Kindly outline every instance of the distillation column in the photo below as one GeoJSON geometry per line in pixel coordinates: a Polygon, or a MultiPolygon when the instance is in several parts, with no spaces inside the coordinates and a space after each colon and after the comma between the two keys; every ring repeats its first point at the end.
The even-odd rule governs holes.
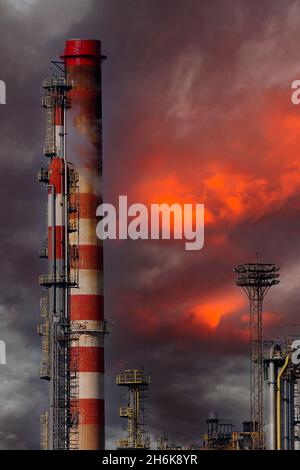
{"type": "MultiPolygon", "coordinates": [[[[71,360],[70,364],[71,382],[70,387],[75,393],[71,394],[71,403],[72,421],[77,430],[77,449],[103,449],[105,440],[104,429],[104,360],[103,335],[105,328],[103,312],[103,259],[102,242],[96,237],[96,208],[102,201],[102,149],[101,104],[101,43],[96,40],[79,40],[75,39],[66,41],[63,56],[66,76],[72,83],[72,89],[69,93],[72,105],[68,118],[67,128],[68,154],[79,175],[79,193],[77,202],[79,209],[79,222],[78,241],[75,234],[70,233],[70,247],[77,246],[78,252],[78,263],[76,269],[78,277],[78,287],[70,289],[69,300],[70,304],[71,344],[71,360]]],[[[76,214],[70,214],[70,223],[76,223],[76,214]]],[[[71,264],[71,274],[74,268],[71,264]]]]}
{"type": "Polygon", "coordinates": [[[281,346],[277,344],[272,344],[270,348],[269,357],[265,358],[264,363],[265,369],[267,373],[266,377],[268,382],[269,394],[269,427],[267,445],[268,450],[277,450],[277,383],[278,373],[283,363],[283,359],[282,355],[281,346]]]}

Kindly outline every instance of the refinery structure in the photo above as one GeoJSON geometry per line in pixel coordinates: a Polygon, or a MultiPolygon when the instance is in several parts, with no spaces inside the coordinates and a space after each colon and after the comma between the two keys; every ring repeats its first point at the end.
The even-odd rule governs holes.
{"type": "Polygon", "coordinates": [[[137,369],[126,369],[116,377],[116,383],[117,385],[127,389],[127,402],[126,406],[121,406],[119,410],[119,414],[121,418],[125,418],[127,422],[125,438],[117,442],[117,449],[150,449],[150,438],[145,428],[146,424],[146,418],[145,401],[147,397],[148,388],[150,384],[150,377],[144,373],[143,368],[137,369]]]}
{"type": "MultiPolygon", "coordinates": [[[[104,338],[109,329],[104,317],[103,296],[103,256],[102,243],[96,234],[96,209],[102,202],[102,132],[101,109],[101,64],[104,58],[101,52],[101,43],[97,40],[74,39],[66,41],[61,61],[52,63],[52,73],[43,82],[44,95],[42,101],[46,117],[46,138],[44,150],[45,160],[39,174],[39,180],[48,197],[47,209],[48,215],[47,233],[38,254],[49,262],[39,280],[42,290],[38,331],[42,338],[42,357],[39,377],[49,383],[48,407],[40,417],[41,450],[99,450],[105,448],[104,385],[104,338]]],[[[239,264],[235,269],[237,276],[236,284],[244,290],[250,302],[250,420],[243,422],[243,430],[236,432],[230,419],[221,419],[215,414],[206,419],[207,431],[202,440],[198,435],[199,449],[254,450],[300,450],[300,339],[291,337],[265,342],[263,331],[263,301],[269,289],[279,283],[279,269],[275,264],[257,263],[239,264]]],[[[123,438],[116,443],[116,449],[150,449],[151,445],[147,426],[145,402],[151,380],[141,367],[124,369],[116,378],[116,385],[127,391],[126,401],[119,409],[120,418],[126,423],[123,438]]],[[[163,433],[157,443],[157,449],[182,449],[181,445],[169,443],[167,434],[163,433]]]]}
{"type": "Polygon", "coordinates": [[[279,269],[275,264],[253,263],[248,263],[235,267],[237,278],[236,282],[237,286],[242,287],[248,297],[250,305],[250,378],[249,401],[250,421],[243,422],[243,431],[235,431],[231,421],[221,419],[216,415],[212,416],[206,420],[207,431],[203,438],[203,449],[251,450],[300,450],[300,340],[293,335],[274,341],[264,341],[263,326],[263,301],[270,288],[279,284],[279,269]]]}
{"type": "Polygon", "coordinates": [[[101,42],[94,40],[67,40],[61,62],[53,63],[53,73],[43,82],[44,94],[42,102],[46,112],[47,130],[44,152],[47,164],[39,172],[39,179],[48,194],[48,227],[46,240],[40,251],[40,256],[48,259],[48,272],[40,276],[40,284],[44,290],[41,300],[41,320],[38,331],[42,336],[42,360],[40,376],[49,382],[49,407],[41,417],[41,449],[104,449],[104,336],[107,330],[103,314],[103,266],[102,245],[96,234],[96,207],[102,202],[101,107],[101,42]]]}

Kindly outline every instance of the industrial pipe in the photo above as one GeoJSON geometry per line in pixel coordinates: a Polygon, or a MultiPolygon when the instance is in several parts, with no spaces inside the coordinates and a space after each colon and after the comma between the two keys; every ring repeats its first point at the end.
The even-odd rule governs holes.
{"type": "Polygon", "coordinates": [[[276,387],[277,389],[276,382],[277,366],[276,362],[281,355],[281,348],[279,344],[274,344],[270,346],[269,359],[269,372],[268,376],[269,378],[268,382],[269,388],[269,403],[270,407],[269,410],[270,414],[269,425],[270,432],[269,433],[270,438],[269,443],[269,450],[276,450],[276,387]]]}
{"type": "Polygon", "coordinates": [[[275,362],[273,358],[270,360],[269,369],[269,389],[270,411],[270,450],[275,450],[276,448],[276,409],[275,405],[276,399],[275,400],[276,394],[276,389],[275,362]]]}
{"type": "Polygon", "coordinates": [[[289,362],[289,355],[287,355],[285,361],[285,362],[278,375],[277,380],[277,450],[281,450],[281,414],[280,410],[281,400],[281,378],[287,367],[289,362]]]}
{"type": "Polygon", "coordinates": [[[283,417],[282,422],[283,420],[283,436],[284,450],[289,450],[289,403],[288,382],[285,378],[283,381],[283,401],[282,399],[283,405],[283,417]]]}

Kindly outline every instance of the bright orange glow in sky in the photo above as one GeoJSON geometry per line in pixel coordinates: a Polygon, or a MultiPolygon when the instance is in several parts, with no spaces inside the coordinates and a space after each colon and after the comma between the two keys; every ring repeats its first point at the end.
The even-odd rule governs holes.
{"type": "MultiPolygon", "coordinates": [[[[245,262],[254,260],[268,231],[262,231],[262,239],[253,235],[253,244],[248,234],[248,225],[255,235],[255,228],[272,223],[276,232],[277,216],[285,217],[286,210],[300,210],[300,111],[289,103],[287,94],[277,90],[266,92],[257,105],[251,103],[247,115],[240,119],[233,115],[221,123],[225,126],[220,133],[211,129],[206,133],[191,135],[191,141],[179,148],[162,140],[160,150],[159,145],[143,158],[139,156],[128,199],[128,203],[139,202],[146,204],[205,204],[205,241],[203,251],[195,256],[196,267],[192,264],[190,283],[184,282],[185,289],[178,302],[182,318],[191,313],[200,333],[205,324],[212,333],[220,330],[231,317],[240,312],[238,330],[248,332],[247,321],[243,321],[243,316],[248,315],[248,302],[244,293],[234,286],[234,275],[230,276],[230,270],[235,262],[245,262]],[[216,281],[214,270],[209,266],[220,266],[224,271],[215,290],[211,289],[209,300],[205,288],[216,281]],[[192,276],[205,271],[206,278],[203,286],[199,275],[199,291],[195,295],[192,276]],[[227,287],[226,294],[222,293],[224,278],[227,287]]],[[[169,273],[172,280],[181,277],[181,270],[188,281],[190,273],[185,270],[185,262],[190,263],[190,259],[186,258],[169,273]]],[[[172,297],[176,289],[170,280],[167,287],[168,296],[172,297]]],[[[278,252],[271,253],[271,261],[278,262],[278,252]]],[[[265,325],[269,323],[270,315],[265,314],[265,325]]],[[[162,256],[157,263],[164,263],[162,244],[162,256]]],[[[285,240],[279,240],[284,245],[285,240]]]]}
{"type": "Polygon", "coordinates": [[[237,309],[245,305],[245,300],[243,296],[238,292],[233,294],[227,294],[223,296],[218,296],[218,298],[202,302],[194,306],[193,309],[196,315],[196,318],[205,323],[212,329],[216,329],[220,323],[223,317],[230,315],[238,310],[237,309]]]}

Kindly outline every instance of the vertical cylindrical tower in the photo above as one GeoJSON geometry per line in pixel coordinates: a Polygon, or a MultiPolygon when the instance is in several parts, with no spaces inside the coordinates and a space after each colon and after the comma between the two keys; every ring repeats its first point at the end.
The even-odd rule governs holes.
{"type": "MultiPolygon", "coordinates": [[[[70,352],[71,359],[70,363],[71,381],[71,399],[72,421],[78,432],[78,449],[104,449],[104,363],[103,334],[104,317],[103,312],[103,267],[102,242],[96,237],[96,208],[102,201],[102,156],[101,107],[101,42],[96,40],[75,40],[67,40],[63,56],[67,78],[72,81],[72,89],[69,93],[72,105],[68,116],[67,131],[68,153],[69,158],[74,164],[79,176],[79,192],[78,197],[79,219],[78,239],[75,243],[75,234],[70,233],[70,247],[77,244],[78,256],[76,271],[78,287],[70,289],[70,319],[72,336],[70,352]]],[[[70,213],[70,222],[77,216],[70,213]]],[[[71,276],[74,268],[71,264],[71,276]]]]}
{"type": "Polygon", "coordinates": [[[270,412],[269,433],[270,439],[269,446],[269,450],[276,450],[276,368],[274,359],[271,357],[269,365],[269,402],[270,412]]]}

